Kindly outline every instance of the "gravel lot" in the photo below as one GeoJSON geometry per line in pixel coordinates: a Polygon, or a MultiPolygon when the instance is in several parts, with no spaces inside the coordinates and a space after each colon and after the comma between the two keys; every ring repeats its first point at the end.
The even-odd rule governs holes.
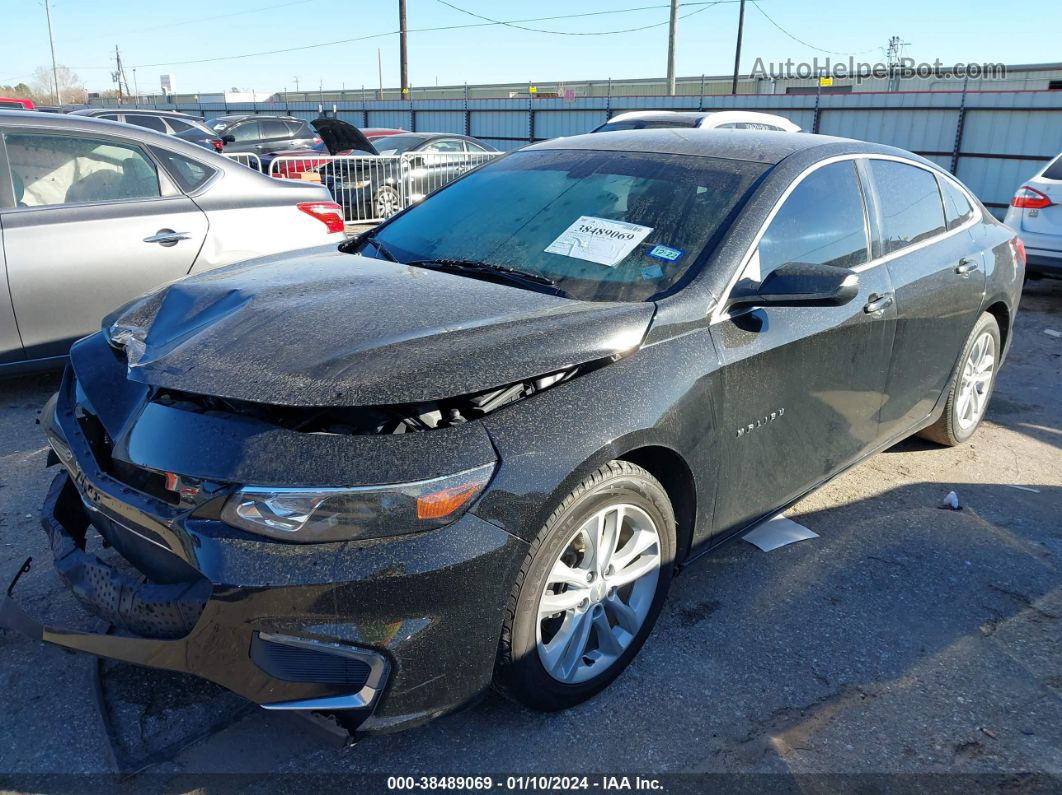
{"type": "MultiPolygon", "coordinates": [[[[679,576],[657,629],[631,668],[604,695],[570,712],[546,716],[524,711],[493,695],[462,713],[402,734],[364,739],[340,748],[323,732],[297,716],[265,713],[214,687],[187,677],[110,663],[101,666],[102,697],[122,765],[129,770],[147,765],[160,774],[234,772],[394,773],[555,772],[1004,773],[1019,789],[1042,780],[1028,774],[1062,774],[1062,342],[1043,329],[1062,329],[1062,282],[1035,282],[1026,291],[1011,356],[1001,375],[987,421],[971,443],[951,450],[910,439],[862,464],[801,502],[788,514],[821,536],[765,554],[744,541],[732,544],[679,576]],[[951,489],[961,497],[961,512],[937,508],[951,489]]],[[[114,770],[92,683],[96,661],[0,632],[1,726],[0,775],[114,770]]],[[[56,578],[36,515],[50,476],[42,471],[47,450],[34,417],[58,380],[52,375],[0,382],[0,578],[5,583],[28,554],[37,561],[16,590],[23,604],[53,623],[92,627],[56,578]]]]}

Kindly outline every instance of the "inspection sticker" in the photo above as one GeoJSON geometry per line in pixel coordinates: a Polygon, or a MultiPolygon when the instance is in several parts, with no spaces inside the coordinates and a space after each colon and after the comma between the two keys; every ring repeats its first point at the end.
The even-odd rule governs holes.
{"type": "Polygon", "coordinates": [[[675,262],[685,254],[684,250],[678,249],[663,245],[657,245],[647,252],[648,256],[665,260],[669,262],[675,262]]]}
{"type": "Polygon", "coordinates": [[[630,254],[632,250],[652,232],[651,227],[587,216],[581,216],[544,250],[548,253],[553,253],[594,262],[612,268],[630,254]]]}

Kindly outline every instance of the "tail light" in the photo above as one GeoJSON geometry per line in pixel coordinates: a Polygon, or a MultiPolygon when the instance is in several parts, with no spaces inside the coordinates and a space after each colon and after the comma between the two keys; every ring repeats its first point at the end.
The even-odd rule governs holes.
{"type": "Polygon", "coordinates": [[[1020,237],[1015,237],[1009,241],[1009,243],[1015,259],[1023,269],[1027,263],[1027,253],[1023,242],[1020,237]]]}
{"type": "Polygon", "coordinates": [[[219,138],[213,138],[211,142],[216,152],[222,152],[224,147],[224,142],[219,138]]]}
{"type": "Polygon", "coordinates": [[[342,207],[337,202],[304,202],[297,205],[298,209],[322,222],[327,228],[329,233],[343,232],[345,228],[342,213],[342,207]]]}
{"type": "Polygon", "coordinates": [[[318,145],[322,143],[322,138],[319,136],[314,136],[313,140],[312,138],[313,145],[318,145]]]}
{"type": "Polygon", "coordinates": [[[1011,206],[1016,208],[1033,209],[1041,209],[1050,206],[1052,203],[1051,199],[1043,193],[1027,185],[1021,187],[1016,193],[1011,201],[1011,206]]]}

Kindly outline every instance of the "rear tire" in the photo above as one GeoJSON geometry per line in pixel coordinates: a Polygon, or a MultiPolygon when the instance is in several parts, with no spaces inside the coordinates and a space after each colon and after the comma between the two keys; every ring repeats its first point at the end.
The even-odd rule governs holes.
{"type": "Polygon", "coordinates": [[[579,484],[550,517],[530,547],[508,602],[495,673],[495,688],[529,708],[545,711],[562,710],[587,700],[608,686],[628,665],[652,631],[670,584],[675,558],[676,519],[669,498],[660,483],[644,469],[627,461],[613,460],[579,484]]]}
{"type": "Polygon", "coordinates": [[[943,412],[935,423],[919,432],[922,437],[946,446],[954,446],[965,442],[975,433],[986,413],[994,385],[1002,348],[999,327],[996,318],[987,312],[978,319],[964,346],[953,377],[948,387],[948,395],[943,412]]]}

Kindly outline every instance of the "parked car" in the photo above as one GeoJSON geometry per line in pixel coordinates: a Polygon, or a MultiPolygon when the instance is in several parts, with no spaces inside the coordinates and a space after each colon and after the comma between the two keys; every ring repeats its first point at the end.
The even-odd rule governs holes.
{"type": "Polygon", "coordinates": [[[223,145],[221,138],[205,125],[201,118],[173,111],[145,109],[85,108],[72,111],[70,115],[79,115],[125,123],[162,133],[175,136],[208,149],[218,152],[222,151],[223,145]]]}
{"type": "Polygon", "coordinates": [[[220,136],[224,143],[226,153],[248,153],[261,155],[286,149],[295,150],[314,149],[319,152],[324,150],[322,139],[308,122],[289,116],[243,115],[226,115],[209,120],[206,125],[220,136]]]}
{"type": "Polygon", "coordinates": [[[337,206],[322,187],[272,180],[189,143],[137,127],[84,116],[0,111],[0,265],[0,372],[7,373],[62,360],[73,340],[97,330],[100,316],[133,297],[180,277],[244,259],[343,240],[343,223],[337,206]]]}
{"type": "Polygon", "coordinates": [[[319,118],[309,122],[322,141],[316,148],[280,150],[262,155],[260,161],[264,172],[278,178],[299,179],[320,182],[321,178],[318,169],[329,161],[326,155],[339,156],[359,153],[376,155],[376,151],[366,135],[358,128],[344,121],[332,118],[319,118]],[[282,158],[275,168],[271,167],[274,159],[282,158]]]}
{"type": "Polygon", "coordinates": [[[376,138],[372,146],[381,157],[342,161],[320,167],[321,181],[344,208],[346,219],[387,218],[491,158],[499,150],[472,137],[448,133],[407,132],[376,138]],[[404,161],[395,158],[400,155],[409,155],[404,161]]]}
{"type": "Polygon", "coordinates": [[[1049,277],[1062,278],[1062,153],[1021,186],[1012,199],[1005,217],[1005,223],[1020,234],[1028,253],[1028,273],[1031,278],[1049,277]]]}
{"type": "Polygon", "coordinates": [[[662,110],[656,110],[623,112],[614,116],[605,123],[596,128],[591,132],[605,132],[623,130],[665,128],[690,128],[764,130],[790,132],[800,132],[800,127],[782,116],[750,111],[711,111],[685,112],[662,110]]]}
{"type": "Polygon", "coordinates": [[[32,100],[16,98],[0,97],[0,110],[34,110],[35,106],[32,100]]]}
{"type": "Polygon", "coordinates": [[[616,679],[654,627],[674,572],[872,454],[917,431],[945,445],[968,440],[981,422],[1010,340],[1024,272],[1020,244],[952,175],[920,156],[882,145],[794,133],[639,130],[542,142],[485,165],[340,248],[290,254],[176,282],[115,312],[99,333],[76,344],[59,392],[41,416],[60,470],[49,490],[42,518],[63,578],[92,610],[121,629],[115,634],[46,630],[8,597],[2,621],[65,648],[198,674],[271,709],[328,709],[366,731],[400,729],[462,707],[492,684],[531,708],[553,710],[583,702],[616,679]],[[147,580],[112,567],[85,551],[85,532],[101,535],[147,580]]]}

